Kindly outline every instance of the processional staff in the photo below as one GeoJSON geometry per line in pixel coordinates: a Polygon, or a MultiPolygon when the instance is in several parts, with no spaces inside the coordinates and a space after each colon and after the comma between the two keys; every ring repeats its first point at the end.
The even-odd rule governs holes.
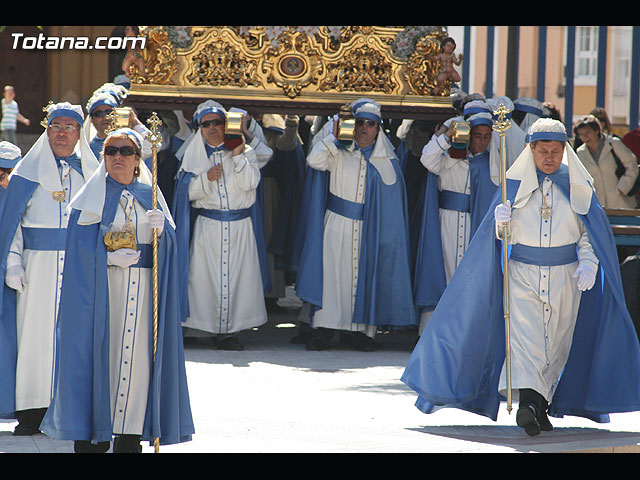
{"type": "MultiPolygon", "coordinates": [[[[158,198],[157,194],[158,186],[157,161],[157,155],[162,137],[158,127],[163,123],[154,111],[151,116],[147,121],[150,127],[150,131],[146,137],[152,145],[152,208],[155,210],[158,206],[158,198]]],[[[154,227],[153,232],[152,250],[153,254],[153,337],[154,341],[153,356],[154,364],[156,359],[158,328],[158,230],[154,227]]],[[[159,453],[159,437],[154,437],[154,449],[155,453],[159,453]]]]}
{"type": "MultiPolygon", "coordinates": [[[[157,209],[158,205],[157,188],[157,154],[161,142],[162,136],[158,129],[162,122],[154,111],[151,117],[147,121],[151,128],[146,138],[152,145],[152,209],[157,209]]],[[[153,296],[153,361],[155,365],[157,347],[158,329],[158,236],[158,228],[153,228],[152,250],[153,260],[152,278],[153,284],[152,290],[153,296]]],[[[111,121],[110,126],[106,129],[107,133],[114,131],[120,128],[128,127],[130,114],[131,110],[127,107],[120,107],[107,114],[107,118],[111,121]]],[[[154,452],[159,454],[159,437],[154,437],[154,452]]]]}
{"type": "MultiPolygon", "coordinates": [[[[505,327],[505,363],[507,390],[507,410],[510,415],[512,408],[511,366],[510,329],[509,283],[508,258],[508,248],[509,224],[505,223],[500,229],[500,234],[502,242],[503,270],[503,303],[505,327]]],[[[493,112],[496,119],[492,128],[499,133],[500,141],[500,172],[501,202],[504,204],[507,200],[506,177],[506,154],[505,139],[507,130],[512,126],[508,116],[511,111],[502,104],[493,112]]]]}

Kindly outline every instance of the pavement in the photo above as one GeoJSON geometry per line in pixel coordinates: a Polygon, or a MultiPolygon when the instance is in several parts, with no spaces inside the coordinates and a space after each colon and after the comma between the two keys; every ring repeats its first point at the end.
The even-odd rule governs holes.
{"type": "MultiPolygon", "coordinates": [[[[218,351],[211,339],[200,339],[185,346],[186,363],[192,410],[196,432],[191,442],[160,447],[160,453],[576,453],[640,453],[640,412],[611,415],[611,423],[601,424],[577,417],[551,418],[555,430],[531,438],[515,425],[516,403],[511,413],[502,405],[496,422],[481,416],[453,409],[443,409],[426,416],[413,405],[417,395],[399,380],[417,338],[415,332],[379,333],[376,338],[381,348],[373,352],[358,352],[335,341],[332,349],[325,351],[306,351],[305,346],[289,343],[295,332],[298,310],[292,309],[284,313],[270,315],[270,321],[260,328],[242,333],[240,337],[245,345],[245,351],[218,351]]],[[[53,440],[40,433],[29,437],[13,436],[16,421],[0,420],[0,453],[73,453],[73,442],[53,440]]],[[[143,453],[153,453],[153,447],[143,441],[143,453]]]]}

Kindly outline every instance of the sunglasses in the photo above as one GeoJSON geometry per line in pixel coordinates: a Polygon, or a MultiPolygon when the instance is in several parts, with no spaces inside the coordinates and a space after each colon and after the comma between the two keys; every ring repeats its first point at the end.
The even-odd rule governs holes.
{"type": "Polygon", "coordinates": [[[56,123],[52,123],[49,127],[51,131],[58,133],[63,131],[70,134],[77,130],[79,130],[79,127],[75,125],[64,125],[56,123]]]}
{"type": "Polygon", "coordinates": [[[2,171],[0,174],[0,181],[2,181],[10,175],[13,169],[9,169],[9,170],[2,171]]]}
{"type": "Polygon", "coordinates": [[[98,118],[108,115],[114,111],[111,109],[109,110],[102,110],[91,113],[91,117],[98,118]]]}
{"type": "Polygon", "coordinates": [[[208,128],[210,126],[217,126],[221,125],[225,123],[224,120],[218,119],[211,119],[213,120],[209,120],[202,122],[201,126],[204,128],[208,128]]]}
{"type": "Polygon", "coordinates": [[[371,127],[377,126],[377,124],[375,121],[367,119],[356,119],[355,123],[357,126],[361,126],[365,125],[371,127]]]}
{"type": "Polygon", "coordinates": [[[104,150],[104,155],[115,156],[119,152],[123,156],[130,156],[136,154],[136,149],[131,146],[123,146],[119,147],[113,146],[107,146],[104,150]]]}

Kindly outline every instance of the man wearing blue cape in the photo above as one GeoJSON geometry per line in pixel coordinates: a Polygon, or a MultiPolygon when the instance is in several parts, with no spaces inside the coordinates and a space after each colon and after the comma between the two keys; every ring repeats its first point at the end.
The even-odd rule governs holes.
{"type": "Polygon", "coordinates": [[[465,105],[463,117],[456,117],[445,123],[444,132],[435,134],[424,147],[420,161],[428,171],[427,178],[423,188],[423,198],[418,217],[418,226],[412,231],[414,248],[414,287],[415,303],[420,312],[420,322],[419,333],[424,329],[441,295],[463,257],[471,239],[487,211],[497,187],[498,180],[492,173],[492,128],[493,122],[487,103],[476,100],[465,105]],[[453,138],[455,124],[459,120],[470,124],[470,137],[467,145],[453,138]]]}
{"type": "Polygon", "coordinates": [[[22,158],[22,153],[19,147],[7,141],[0,141],[0,202],[1,202],[9,182],[11,174],[16,165],[22,158]]]}
{"type": "Polygon", "coordinates": [[[172,218],[163,196],[158,188],[158,208],[153,210],[151,173],[140,158],[142,139],[133,129],[119,129],[106,136],[103,162],[71,203],[66,246],[67,252],[56,335],[57,347],[54,396],[40,427],[49,438],[73,441],[76,453],[105,453],[114,435],[114,453],[141,453],[141,440],[153,442],[157,437],[161,445],[189,441],[194,431],[187,384],[181,322],[184,314],[179,299],[177,242],[172,218]],[[153,290],[153,228],[158,232],[158,285],[157,340],[154,340],[153,290]]]}
{"type": "Polygon", "coordinates": [[[55,326],[65,255],[65,240],[68,217],[66,209],[71,199],[80,189],[99,165],[81,130],[84,117],[81,106],[61,102],[49,106],[47,128],[16,166],[0,206],[0,277],[3,287],[0,305],[0,417],[19,419],[13,434],[31,435],[36,433],[53,394],[53,369],[55,354],[55,326]]]}
{"type": "Polygon", "coordinates": [[[246,144],[244,134],[239,145],[227,147],[225,141],[226,108],[214,101],[208,99],[197,107],[193,120],[199,127],[182,146],[176,155],[181,159],[174,195],[173,210],[179,243],[181,296],[188,313],[184,326],[189,328],[187,336],[215,334],[218,349],[241,350],[244,346],[238,337],[239,332],[263,325],[267,320],[264,294],[271,290],[263,217],[260,167],[272,157],[272,150],[255,136],[254,143],[246,144]]]}
{"type": "Polygon", "coordinates": [[[336,331],[354,332],[356,349],[370,351],[375,348],[373,341],[377,328],[404,328],[415,325],[415,315],[411,287],[406,191],[401,170],[393,146],[381,128],[381,106],[373,101],[354,102],[352,109],[356,121],[354,141],[345,147],[337,143],[335,131],[319,138],[307,159],[308,165],[314,170],[306,223],[305,242],[301,253],[296,290],[298,297],[312,305],[312,334],[306,347],[310,350],[329,349],[331,338],[336,331]]]}
{"type": "Polygon", "coordinates": [[[510,349],[512,398],[520,400],[515,422],[531,436],[553,428],[548,417],[579,416],[606,423],[610,413],[640,410],[640,347],[624,298],[615,244],[608,220],[595,195],[590,176],[567,141],[564,125],[553,119],[538,119],[529,130],[528,144],[507,173],[507,203],[501,204],[499,191],[439,302],[408,362],[402,380],[419,394],[416,406],[427,414],[445,407],[458,408],[496,419],[499,405],[507,390],[505,367],[506,347],[510,349]],[[507,221],[511,253],[509,261],[510,343],[506,345],[503,306],[503,275],[499,229],[507,221]]]}

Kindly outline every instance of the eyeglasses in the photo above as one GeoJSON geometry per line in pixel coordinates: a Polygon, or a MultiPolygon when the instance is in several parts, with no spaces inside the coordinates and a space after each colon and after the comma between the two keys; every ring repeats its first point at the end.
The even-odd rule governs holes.
{"type": "Polygon", "coordinates": [[[113,146],[106,146],[104,149],[104,155],[115,156],[118,152],[123,156],[130,156],[136,154],[136,149],[131,146],[123,146],[119,147],[113,146]]]}
{"type": "Polygon", "coordinates": [[[203,124],[201,124],[203,128],[207,128],[210,126],[218,126],[224,124],[224,120],[218,119],[211,119],[213,120],[208,120],[201,123],[203,124]]]}
{"type": "Polygon", "coordinates": [[[2,181],[10,175],[13,169],[9,169],[7,170],[1,171],[0,176],[0,181],[2,181]]]}
{"type": "Polygon", "coordinates": [[[361,126],[365,125],[371,127],[377,126],[377,124],[375,121],[367,119],[356,119],[355,123],[357,126],[361,126]]]}
{"type": "Polygon", "coordinates": [[[55,132],[61,132],[63,131],[67,133],[72,133],[77,130],[78,130],[79,127],[74,125],[66,125],[58,124],[54,123],[49,126],[50,129],[55,132]]]}
{"type": "Polygon", "coordinates": [[[106,116],[112,113],[113,111],[113,109],[108,109],[110,110],[103,110],[93,111],[95,112],[91,113],[91,117],[98,118],[102,118],[100,117],[106,116]]]}

